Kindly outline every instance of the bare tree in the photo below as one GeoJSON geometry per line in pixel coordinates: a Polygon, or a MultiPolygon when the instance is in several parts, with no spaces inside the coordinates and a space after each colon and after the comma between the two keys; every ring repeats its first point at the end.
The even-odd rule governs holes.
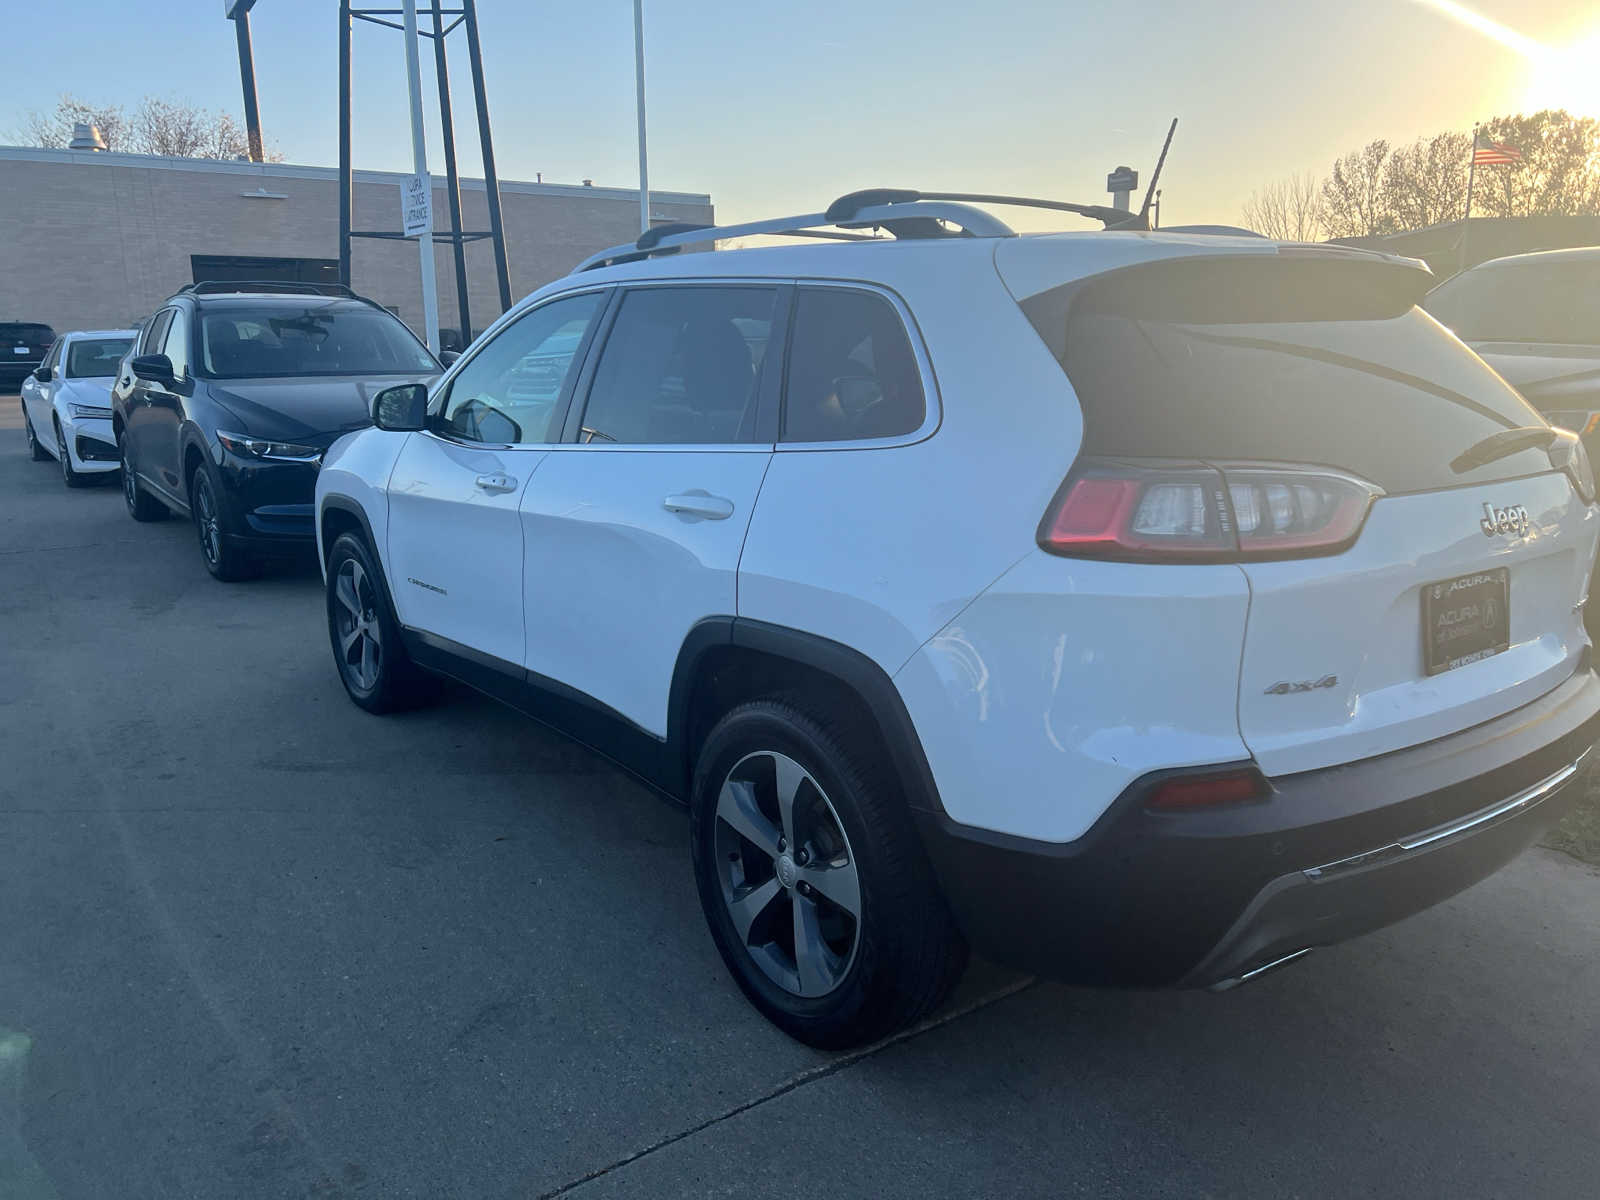
{"type": "MultiPolygon", "coordinates": [[[[146,96],[130,118],[120,106],[96,106],[63,94],[52,113],[29,112],[23,136],[35,144],[46,147],[65,147],[70,141],[75,123],[97,124],[108,150],[178,157],[225,159],[248,157],[248,135],[227,111],[208,111],[190,103],[146,96]]],[[[274,150],[266,154],[268,161],[281,161],[282,155],[274,150]]]]}
{"type": "Polygon", "coordinates": [[[1290,176],[1265,186],[1250,195],[1243,205],[1243,221],[1246,226],[1276,241],[1314,241],[1322,235],[1322,203],[1317,181],[1311,173],[1303,173],[1290,176]]]}
{"type": "Polygon", "coordinates": [[[1479,167],[1475,184],[1474,211],[1489,216],[1571,215],[1600,213],[1600,121],[1589,117],[1576,117],[1563,110],[1546,110],[1531,114],[1500,117],[1485,124],[1484,133],[1489,138],[1521,150],[1522,160],[1514,165],[1479,167]]]}
{"type": "Polygon", "coordinates": [[[65,148],[73,138],[75,125],[81,123],[97,126],[108,150],[123,149],[130,130],[126,114],[120,106],[94,105],[64,92],[58,99],[56,107],[46,114],[32,109],[26,115],[20,139],[45,148],[65,148]]]}
{"type": "Polygon", "coordinates": [[[1330,175],[1322,184],[1322,221],[1330,238],[1364,236],[1392,232],[1397,228],[1383,184],[1385,165],[1389,157],[1390,145],[1386,140],[1378,139],[1359,150],[1345,155],[1335,162],[1330,175]]]}
{"type": "Polygon", "coordinates": [[[1382,181],[1386,208],[1398,229],[1418,229],[1460,218],[1464,210],[1471,134],[1447,131],[1395,150],[1384,165],[1382,181]]]}

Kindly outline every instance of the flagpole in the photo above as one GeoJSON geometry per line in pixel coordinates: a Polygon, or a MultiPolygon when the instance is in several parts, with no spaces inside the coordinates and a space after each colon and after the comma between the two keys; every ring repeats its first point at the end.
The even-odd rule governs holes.
{"type": "Polygon", "coordinates": [[[1467,248],[1474,183],[1479,131],[1479,123],[1474,123],[1469,153],[1469,175],[1462,235],[1460,241],[1460,254],[1459,271],[1464,271],[1467,266],[1467,248]]]}

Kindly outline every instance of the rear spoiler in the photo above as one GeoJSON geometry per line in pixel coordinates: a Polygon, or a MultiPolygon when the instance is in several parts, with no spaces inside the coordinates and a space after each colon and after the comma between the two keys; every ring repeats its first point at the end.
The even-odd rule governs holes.
{"type": "Polygon", "coordinates": [[[1406,313],[1424,297],[1436,281],[1426,264],[1419,260],[1343,247],[1290,243],[1243,252],[1179,254],[1155,258],[1081,277],[1023,298],[1018,303],[1058,358],[1064,353],[1067,321],[1078,312],[1112,313],[1138,320],[1200,325],[1390,319],[1406,313]]]}

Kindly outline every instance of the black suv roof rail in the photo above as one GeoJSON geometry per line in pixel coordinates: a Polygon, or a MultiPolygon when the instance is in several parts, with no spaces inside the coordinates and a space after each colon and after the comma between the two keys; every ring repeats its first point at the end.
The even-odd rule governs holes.
{"type": "Polygon", "coordinates": [[[186,285],[179,289],[179,294],[188,294],[198,296],[223,294],[264,293],[299,295],[316,295],[357,299],[364,299],[348,286],[341,283],[328,283],[287,281],[211,280],[186,285]]]}

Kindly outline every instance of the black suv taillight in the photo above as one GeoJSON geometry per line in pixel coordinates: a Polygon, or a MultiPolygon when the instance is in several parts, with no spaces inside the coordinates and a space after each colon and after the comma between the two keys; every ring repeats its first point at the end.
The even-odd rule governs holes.
{"type": "Polygon", "coordinates": [[[1303,557],[1338,553],[1353,543],[1380,488],[1354,476],[1320,467],[1279,464],[1177,463],[1153,460],[1084,458],[1074,467],[1040,524],[1037,539],[1042,549],[1058,555],[1147,562],[1211,562],[1303,557]]]}

